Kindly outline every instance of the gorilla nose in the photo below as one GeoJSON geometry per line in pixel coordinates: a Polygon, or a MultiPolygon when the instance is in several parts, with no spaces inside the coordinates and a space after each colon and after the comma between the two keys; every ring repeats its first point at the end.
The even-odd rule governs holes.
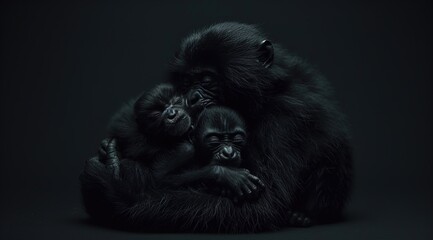
{"type": "Polygon", "coordinates": [[[177,111],[175,109],[171,108],[170,108],[168,109],[167,110],[167,118],[170,119],[174,119],[176,117],[177,111]]]}
{"type": "Polygon", "coordinates": [[[232,147],[231,146],[227,146],[223,148],[222,151],[222,157],[225,159],[230,159],[234,157],[234,152],[232,147]]]}

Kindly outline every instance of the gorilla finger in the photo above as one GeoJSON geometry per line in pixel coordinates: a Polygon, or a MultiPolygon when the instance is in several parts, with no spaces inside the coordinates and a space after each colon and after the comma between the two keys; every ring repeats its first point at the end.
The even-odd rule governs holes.
{"type": "Polygon", "coordinates": [[[244,194],[241,188],[238,188],[235,190],[238,196],[239,197],[243,197],[244,195],[244,194]]]}
{"type": "Polygon", "coordinates": [[[119,165],[119,159],[116,157],[110,157],[105,160],[106,161],[105,164],[107,166],[115,165],[119,165]]]}
{"type": "Polygon", "coordinates": [[[106,158],[107,154],[108,153],[104,150],[105,149],[101,147],[100,149],[99,147],[98,154],[100,158],[106,158]]]}
{"type": "Polygon", "coordinates": [[[100,146],[101,144],[101,148],[106,149],[107,149],[108,143],[109,145],[109,140],[111,139],[108,138],[106,138],[102,140],[100,146]]]}
{"type": "Polygon", "coordinates": [[[308,217],[305,217],[305,218],[302,225],[305,227],[309,227],[313,225],[313,224],[312,220],[308,217]]]}
{"type": "Polygon", "coordinates": [[[289,217],[289,221],[290,225],[298,227],[307,227],[312,225],[312,223],[311,219],[304,214],[299,212],[289,211],[288,213],[289,217]]]}
{"type": "Polygon", "coordinates": [[[303,213],[299,213],[299,215],[296,219],[296,226],[303,227],[307,227],[311,225],[311,219],[304,214],[303,213]]]}
{"type": "Polygon", "coordinates": [[[248,177],[260,186],[263,187],[265,187],[265,184],[257,177],[251,174],[249,174],[248,177]]]}
{"type": "Polygon", "coordinates": [[[117,145],[117,142],[115,138],[111,138],[113,139],[110,139],[107,145],[108,152],[110,150],[116,149],[117,145]]]}
{"type": "Polygon", "coordinates": [[[304,217],[300,216],[296,219],[296,224],[299,226],[303,225],[303,223],[304,217]]]}
{"type": "Polygon", "coordinates": [[[295,212],[293,213],[292,213],[289,219],[289,223],[292,225],[297,225],[295,224],[299,216],[300,215],[296,212],[295,212]]]}
{"type": "Polygon", "coordinates": [[[256,177],[255,181],[260,187],[264,188],[265,186],[264,182],[258,178],[256,176],[255,179],[256,177]]]}
{"type": "Polygon", "coordinates": [[[120,170],[119,165],[116,164],[112,164],[108,166],[108,170],[109,168],[112,172],[115,179],[119,179],[120,175],[120,170]]]}
{"type": "Polygon", "coordinates": [[[252,192],[250,188],[246,185],[244,185],[243,187],[242,185],[242,190],[244,194],[244,196],[248,198],[251,197],[252,192]]]}
{"type": "Polygon", "coordinates": [[[253,191],[255,191],[259,188],[251,181],[248,181],[247,184],[249,188],[253,191]]]}
{"type": "Polygon", "coordinates": [[[255,181],[259,181],[260,179],[254,175],[250,173],[248,174],[248,178],[255,181]]]}
{"type": "Polygon", "coordinates": [[[98,157],[93,157],[89,159],[88,159],[85,164],[87,165],[85,166],[93,166],[98,168],[103,167],[103,165],[98,157]]]}
{"type": "Polygon", "coordinates": [[[107,149],[107,155],[110,160],[115,160],[113,161],[117,160],[118,156],[117,157],[116,140],[113,138],[109,143],[107,149]]]}

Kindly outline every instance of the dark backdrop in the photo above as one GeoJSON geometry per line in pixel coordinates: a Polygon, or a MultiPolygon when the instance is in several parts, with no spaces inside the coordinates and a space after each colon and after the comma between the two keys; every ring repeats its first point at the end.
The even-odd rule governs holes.
{"type": "MultiPolygon", "coordinates": [[[[289,229],[278,232],[254,235],[223,236],[229,238],[328,238],[339,239],[400,238],[427,239],[433,235],[432,152],[433,135],[432,88],[432,1],[390,2],[346,1],[330,3],[326,1],[269,1],[237,1],[152,1],[108,3],[90,1],[63,3],[9,1],[1,5],[1,40],[0,137],[0,239],[22,239],[30,237],[59,239],[129,237],[141,239],[155,235],[116,231],[88,224],[80,203],[78,176],[85,160],[95,154],[101,139],[105,136],[107,123],[111,115],[125,102],[142,91],[149,89],[163,79],[170,59],[182,38],[194,30],[223,21],[237,21],[259,25],[269,36],[272,41],[280,43],[292,52],[305,58],[323,72],[335,88],[337,97],[352,126],[355,155],[356,181],[352,201],[348,206],[346,222],[305,229],[289,229]]],[[[191,236],[169,234],[161,237],[171,238],[191,236]]]]}

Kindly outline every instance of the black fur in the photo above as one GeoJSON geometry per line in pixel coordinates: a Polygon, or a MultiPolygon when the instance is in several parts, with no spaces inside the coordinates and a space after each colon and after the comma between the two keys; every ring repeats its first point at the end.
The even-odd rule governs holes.
{"type": "Polygon", "coordinates": [[[197,150],[196,154],[202,164],[213,164],[237,167],[241,166],[242,162],[241,156],[246,142],[246,128],[243,119],[235,112],[225,107],[216,106],[216,107],[207,108],[200,114],[194,132],[195,145],[197,150]],[[235,156],[228,158],[220,158],[222,157],[224,150],[230,148],[235,156]],[[215,141],[209,141],[209,137],[217,138],[215,141]]]}
{"type": "Polygon", "coordinates": [[[145,230],[211,232],[253,232],[279,229],[283,227],[309,225],[303,216],[308,216],[317,222],[333,221],[339,217],[349,197],[352,180],[352,164],[346,124],[330,95],[330,90],[325,79],[302,60],[289,54],[278,45],[273,45],[273,62],[264,64],[259,60],[264,58],[260,45],[266,37],[253,26],[235,23],[221,23],[194,34],[184,40],[173,64],[172,83],[185,95],[198,90],[206,106],[216,104],[228,106],[241,114],[245,121],[249,136],[243,160],[248,163],[247,169],[266,183],[267,188],[257,200],[237,205],[228,199],[192,189],[151,191],[144,189],[149,183],[150,169],[135,166],[121,167],[120,177],[113,182],[114,173],[107,178],[106,167],[93,163],[95,159],[91,160],[82,176],[82,182],[85,205],[91,215],[112,220],[117,223],[145,230]],[[95,191],[89,193],[88,186],[94,186],[95,191]],[[210,75],[212,80],[206,79],[201,75],[210,75]]]}
{"type": "Polygon", "coordinates": [[[169,175],[162,180],[166,185],[178,187],[183,186],[194,187],[193,183],[200,184],[195,186],[204,186],[203,190],[225,197],[232,198],[237,203],[242,201],[255,199],[264,187],[264,183],[257,177],[252,174],[246,169],[241,167],[246,165],[242,158],[242,151],[245,145],[246,139],[246,134],[244,122],[237,113],[232,110],[225,107],[215,106],[205,110],[201,113],[194,131],[194,140],[196,152],[195,158],[196,160],[192,166],[184,168],[181,173],[169,175]]]}
{"type": "Polygon", "coordinates": [[[157,158],[163,152],[167,152],[174,148],[183,140],[187,139],[186,133],[190,128],[192,123],[182,96],[177,95],[171,85],[167,84],[160,84],[149,92],[143,94],[138,98],[124,105],[113,117],[109,125],[109,137],[116,139],[119,150],[122,154],[123,158],[146,161],[157,158]],[[181,113],[185,117],[184,120],[176,122],[176,124],[167,124],[165,120],[165,111],[169,105],[174,105],[181,113]]]}

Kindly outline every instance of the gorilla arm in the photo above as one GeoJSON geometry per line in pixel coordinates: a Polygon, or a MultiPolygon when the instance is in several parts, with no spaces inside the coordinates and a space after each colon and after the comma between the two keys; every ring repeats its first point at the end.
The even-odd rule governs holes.
{"type": "Polygon", "coordinates": [[[265,186],[263,182],[258,178],[250,173],[248,169],[241,169],[225,167],[223,166],[212,165],[210,166],[206,166],[202,168],[194,170],[188,170],[181,174],[175,175],[168,175],[162,180],[164,184],[170,186],[179,187],[187,185],[198,181],[202,182],[203,181],[212,182],[222,186],[227,187],[237,195],[237,197],[243,198],[248,196],[258,191],[265,186]]]}
{"type": "MultiPolygon", "coordinates": [[[[153,175],[152,169],[136,161],[119,160],[117,155],[113,154],[101,162],[98,158],[90,159],[91,168],[86,167],[81,177],[84,204],[89,214],[94,217],[120,227],[144,230],[202,232],[254,232],[275,229],[282,226],[276,226],[275,216],[279,214],[274,208],[268,205],[269,191],[264,191],[258,199],[237,204],[225,197],[220,197],[190,188],[156,188],[157,181],[153,175]],[[120,171],[119,178],[114,177],[113,173],[107,170],[108,166],[103,163],[119,163],[120,171]]],[[[186,184],[200,178],[209,179],[213,176],[224,184],[230,184],[239,188],[250,182],[261,187],[263,183],[245,170],[234,171],[218,167],[213,169],[214,174],[219,173],[220,178],[209,173],[209,169],[205,169],[180,175],[164,180],[170,182],[171,186],[186,184]]]]}

